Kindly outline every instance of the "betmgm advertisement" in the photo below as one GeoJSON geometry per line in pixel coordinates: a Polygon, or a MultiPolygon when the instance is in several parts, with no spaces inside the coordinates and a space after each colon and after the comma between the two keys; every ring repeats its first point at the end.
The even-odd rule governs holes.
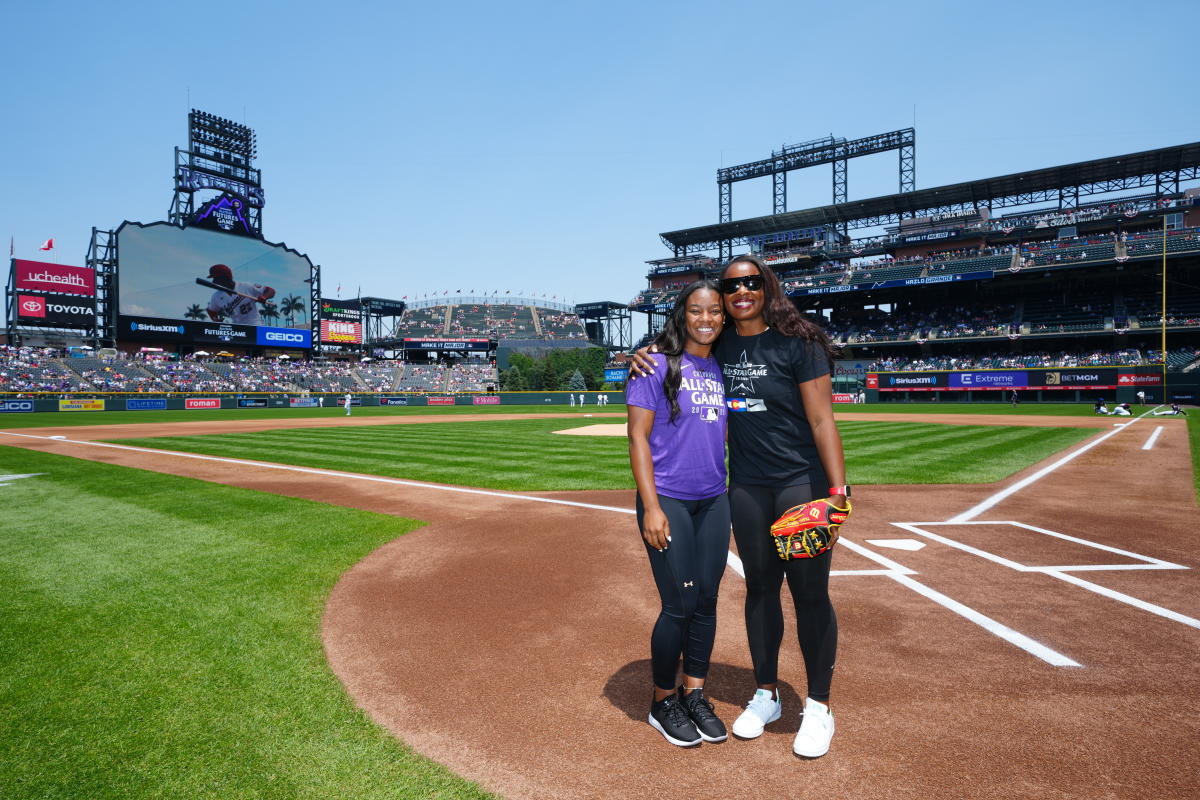
{"type": "Polygon", "coordinates": [[[197,228],[181,228],[168,223],[143,224],[126,222],[118,229],[118,339],[162,342],[207,343],[253,347],[311,348],[310,291],[311,261],[304,255],[279,244],[197,228]]]}

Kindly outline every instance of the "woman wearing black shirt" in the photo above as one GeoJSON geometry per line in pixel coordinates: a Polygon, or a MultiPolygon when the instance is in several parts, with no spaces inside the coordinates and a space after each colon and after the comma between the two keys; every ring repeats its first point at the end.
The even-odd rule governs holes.
{"type": "MultiPolygon", "coordinates": [[[[812,559],[780,560],[775,549],[769,526],[790,507],[827,494],[838,507],[846,507],[847,488],[842,446],[832,412],[831,345],[825,332],[801,315],[783,291],[775,274],[754,256],[746,255],[733,259],[723,273],[721,281],[727,324],[713,351],[722,368],[728,409],[730,492],[733,532],[746,575],[747,592],[745,617],[757,691],[731,729],[740,738],[757,738],[768,724],[780,718],[782,709],[777,688],[777,666],[784,628],[780,589],[786,577],[793,601],[799,641],[806,668],[808,688],[804,714],[792,748],[797,755],[814,758],[826,754],[835,728],[828,702],[837,646],[837,620],[827,592],[832,550],[812,559]]],[[[649,361],[634,359],[645,370],[649,361]]]]}

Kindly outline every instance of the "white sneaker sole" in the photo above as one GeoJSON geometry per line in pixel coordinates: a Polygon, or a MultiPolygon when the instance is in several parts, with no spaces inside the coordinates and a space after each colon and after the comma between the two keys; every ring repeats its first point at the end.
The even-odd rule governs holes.
{"type": "Polygon", "coordinates": [[[726,741],[728,737],[728,734],[718,737],[711,737],[698,729],[698,732],[701,738],[704,742],[715,743],[726,741]]]}
{"type": "Polygon", "coordinates": [[[774,722],[780,719],[782,714],[781,704],[777,704],[774,713],[767,719],[756,725],[752,721],[743,725],[738,725],[746,715],[744,712],[733,724],[732,731],[735,736],[742,739],[754,739],[760,737],[764,732],[765,726],[774,722]]]}
{"type": "Polygon", "coordinates": [[[652,715],[648,715],[647,721],[653,727],[669,742],[674,745],[681,747],[690,747],[698,745],[703,741],[702,737],[693,741],[689,741],[677,739],[668,734],[656,719],[652,715]]]}

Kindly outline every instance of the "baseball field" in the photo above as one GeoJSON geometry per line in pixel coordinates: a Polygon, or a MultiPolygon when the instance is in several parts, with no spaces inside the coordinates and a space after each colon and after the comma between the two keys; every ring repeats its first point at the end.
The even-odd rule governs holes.
{"type": "MultiPolygon", "coordinates": [[[[643,722],[649,693],[648,638],[658,601],[635,524],[622,411],[531,407],[314,409],[15,415],[0,421],[0,577],[0,797],[368,798],[740,796],[1085,798],[1194,797],[1199,718],[1200,597],[1197,489],[1200,417],[1094,417],[1089,406],[882,405],[838,408],[856,509],[835,552],[832,588],[842,636],[832,702],[839,725],[829,756],[798,761],[790,749],[804,692],[802,663],[790,631],[781,662],[784,717],[760,739],[678,750],[643,722]]],[[[724,720],[732,721],[753,688],[742,622],[740,560],[731,552],[722,591],[709,692],[724,720]]]]}

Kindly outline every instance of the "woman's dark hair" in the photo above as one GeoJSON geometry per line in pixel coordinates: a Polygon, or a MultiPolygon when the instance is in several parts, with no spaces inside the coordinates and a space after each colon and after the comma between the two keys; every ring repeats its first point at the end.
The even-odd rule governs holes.
{"type": "Polygon", "coordinates": [[[687,342],[686,309],[690,296],[697,291],[703,289],[710,289],[720,297],[720,289],[715,281],[708,279],[701,279],[690,284],[682,290],[663,327],[654,341],[657,351],[665,355],[667,362],[667,371],[664,381],[664,391],[671,408],[669,421],[674,422],[681,411],[677,399],[681,381],[681,369],[682,355],[687,342]]]}
{"type": "MultiPolygon", "coordinates": [[[[832,370],[837,351],[825,330],[802,314],[784,291],[778,278],[771,268],[754,255],[744,254],[732,259],[726,266],[722,273],[723,278],[728,269],[739,262],[754,265],[763,277],[764,291],[764,320],[768,326],[786,336],[798,337],[816,343],[824,350],[832,370]]],[[[727,317],[726,324],[733,324],[727,317]]]]}

